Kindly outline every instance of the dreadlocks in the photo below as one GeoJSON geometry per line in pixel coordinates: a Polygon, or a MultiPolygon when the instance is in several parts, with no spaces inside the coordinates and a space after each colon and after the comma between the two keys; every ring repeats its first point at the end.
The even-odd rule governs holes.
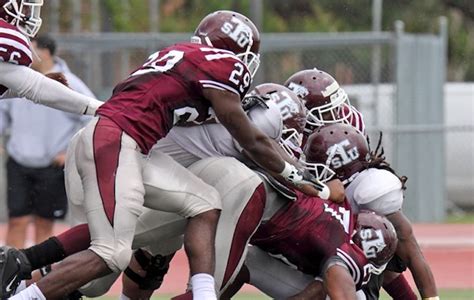
{"type": "Polygon", "coordinates": [[[402,184],[402,189],[405,190],[406,186],[405,184],[407,180],[407,176],[399,176],[395,171],[385,159],[384,152],[384,148],[380,145],[382,145],[382,139],[383,135],[381,131],[379,133],[379,139],[376,148],[372,151],[370,145],[370,141],[367,135],[367,143],[369,147],[369,157],[366,164],[366,169],[370,168],[374,168],[383,169],[388,171],[392,173],[399,178],[402,184]]]}

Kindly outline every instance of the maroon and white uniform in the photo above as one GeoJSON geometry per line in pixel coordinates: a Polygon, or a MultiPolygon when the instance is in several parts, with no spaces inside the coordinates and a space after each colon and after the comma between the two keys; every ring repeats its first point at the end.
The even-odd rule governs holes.
{"type": "MultiPolygon", "coordinates": [[[[167,136],[159,141],[149,153],[147,163],[144,167],[145,204],[156,201],[160,193],[159,187],[162,176],[160,162],[161,152],[166,153],[180,164],[187,167],[192,165],[189,169],[207,183],[214,186],[221,195],[222,209],[216,233],[216,271],[214,275],[216,283],[216,290],[222,291],[234,278],[245,258],[246,247],[251,235],[256,229],[262,216],[262,197],[251,197],[253,192],[263,183],[256,174],[234,159],[221,157],[228,156],[243,160],[243,156],[238,150],[233,139],[222,124],[204,124],[199,126],[183,127],[174,127],[167,136]],[[199,159],[213,156],[217,157],[200,162],[199,159]]],[[[186,219],[176,214],[144,208],[138,220],[132,248],[144,248],[154,255],[169,255],[181,248],[186,219]]],[[[86,222],[83,201],[82,185],[74,158],[66,160],[65,170],[67,177],[66,186],[72,218],[77,224],[86,222]]],[[[256,106],[246,113],[257,128],[276,141],[280,138],[282,130],[282,121],[280,111],[274,102],[269,102],[267,108],[256,106]]],[[[85,296],[94,297],[102,295],[108,290],[119,274],[115,273],[107,278],[102,278],[94,281],[80,290],[85,296]]],[[[74,151],[77,146],[77,134],[71,141],[68,152],[74,151]]],[[[86,241],[86,249],[90,241],[86,241]]]]}
{"type": "Polygon", "coordinates": [[[174,125],[182,125],[188,123],[200,124],[214,116],[210,104],[203,96],[203,89],[211,88],[229,91],[243,97],[250,86],[250,74],[245,66],[232,52],[190,43],[183,43],[167,48],[152,55],[147,63],[115,88],[111,99],[98,110],[98,115],[108,117],[137,142],[144,153],[148,153],[150,149],[157,141],[165,136],[174,125]]]}
{"type": "MultiPolygon", "coordinates": [[[[1,19],[0,20],[0,61],[3,62],[23,66],[30,67],[32,60],[32,53],[29,42],[28,38],[19,31],[16,26],[12,25],[1,19]]],[[[0,95],[5,95],[3,94],[10,88],[4,85],[0,85],[0,95]]],[[[8,74],[2,74],[4,76],[8,74]]]]}
{"type": "Polygon", "coordinates": [[[14,26],[0,19],[0,98],[19,98],[24,97],[29,100],[54,108],[68,112],[93,115],[96,109],[103,103],[90,97],[80,94],[45,76],[29,68],[32,62],[32,52],[28,38],[24,35],[14,26]]]}
{"type": "Polygon", "coordinates": [[[29,42],[28,38],[21,33],[17,28],[18,27],[12,25],[1,19],[0,20],[0,53],[1,61],[14,64],[21,65],[29,67],[32,62],[32,53],[29,42]]]}
{"type": "Polygon", "coordinates": [[[127,266],[131,253],[131,247],[137,218],[141,213],[143,204],[152,209],[175,213],[183,217],[188,218],[212,209],[222,209],[218,192],[164,153],[155,149],[152,157],[148,155],[151,148],[157,141],[164,137],[173,126],[190,123],[199,124],[213,117],[211,105],[203,96],[203,89],[210,88],[229,91],[242,97],[247,91],[251,78],[246,66],[231,52],[191,43],[183,43],[166,48],[150,56],[148,61],[115,88],[113,95],[98,111],[99,118],[92,121],[79,135],[74,156],[84,190],[84,204],[91,233],[92,242],[90,249],[103,258],[111,269],[115,271],[123,270],[127,266]],[[153,186],[153,191],[149,197],[144,198],[145,186],[153,186]],[[152,159],[155,168],[146,168],[152,159]]]}
{"type": "MultiPolygon", "coordinates": [[[[250,272],[250,283],[274,298],[287,298],[303,290],[315,277],[323,277],[327,269],[334,264],[342,265],[349,271],[358,289],[369,280],[371,267],[362,250],[350,241],[350,232],[354,230],[355,220],[354,216],[350,211],[350,207],[346,201],[343,206],[314,197],[308,196],[297,192],[297,200],[293,202],[287,202],[260,226],[252,238],[246,265],[250,272]],[[275,285],[275,281],[280,283],[275,285]]],[[[273,201],[284,203],[278,199],[273,201]]]]}

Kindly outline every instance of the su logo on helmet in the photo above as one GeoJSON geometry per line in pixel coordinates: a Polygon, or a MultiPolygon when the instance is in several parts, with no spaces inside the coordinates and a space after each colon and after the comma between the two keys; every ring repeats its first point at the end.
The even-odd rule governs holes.
{"type": "Polygon", "coordinates": [[[359,235],[361,239],[361,245],[364,252],[367,258],[371,259],[375,259],[377,257],[377,253],[381,252],[386,246],[383,235],[382,231],[379,229],[375,230],[371,229],[363,229],[359,231],[359,235]]]}
{"type": "Polygon", "coordinates": [[[251,38],[251,28],[238,18],[233,16],[230,21],[224,22],[221,28],[222,32],[229,35],[230,38],[236,42],[239,46],[243,48],[250,44],[251,38]]]}
{"type": "Polygon", "coordinates": [[[345,165],[347,165],[354,161],[358,160],[360,155],[356,145],[351,148],[346,150],[346,147],[351,145],[348,139],[346,139],[336,144],[335,144],[328,148],[327,153],[330,164],[335,170],[345,165]]]}

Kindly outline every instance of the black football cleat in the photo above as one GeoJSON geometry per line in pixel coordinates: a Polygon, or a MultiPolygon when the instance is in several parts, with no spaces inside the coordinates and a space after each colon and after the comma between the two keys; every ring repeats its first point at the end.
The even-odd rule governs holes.
{"type": "Polygon", "coordinates": [[[11,296],[14,295],[18,286],[22,280],[31,278],[31,265],[28,259],[24,253],[17,249],[8,246],[0,247],[0,299],[7,299],[11,296]]]}

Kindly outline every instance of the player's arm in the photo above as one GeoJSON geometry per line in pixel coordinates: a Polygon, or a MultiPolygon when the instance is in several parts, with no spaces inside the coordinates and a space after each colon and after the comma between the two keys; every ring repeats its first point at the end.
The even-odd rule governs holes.
{"type": "Polygon", "coordinates": [[[421,251],[413,232],[411,224],[401,210],[386,216],[394,226],[396,230],[398,239],[398,244],[396,254],[406,263],[412,274],[418,289],[422,297],[423,298],[436,297],[438,294],[434,278],[430,268],[421,251]]]}
{"type": "Polygon", "coordinates": [[[208,88],[203,90],[204,97],[209,100],[219,121],[247,153],[252,160],[266,170],[274,175],[282,176],[285,180],[296,185],[296,188],[301,190],[305,188],[304,193],[311,195],[318,196],[319,193],[317,188],[321,190],[329,188],[316,181],[308,181],[303,178],[303,173],[293,165],[283,160],[276,147],[274,142],[266,135],[253,125],[242,108],[240,98],[237,94],[223,90],[208,88]]]}
{"type": "Polygon", "coordinates": [[[330,193],[329,199],[333,202],[341,204],[345,199],[345,189],[343,183],[338,179],[333,179],[325,183],[329,187],[330,193]]]}
{"type": "Polygon", "coordinates": [[[230,92],[214,89],[204,89],[204,96],[210,101],[219,121],[229,132],[252,159],[262,167],[275,175],[281,174],[285,167],[285,163],[278,151],[275,147],[273,141],[251,123],[241,106],[241,102],[238,95],[230,92]]]}
{"type": "Polygon", "coordinates": [[[324,282],[324,286],[327,293],[331,300],[357,300],[356,289],[354,281],[351,275],[346,267],[339,264],[334,264],[327,269],[325,275],[324,282]]]}
{"type": "Polygon", "coordinates": [[[0,62],[0,84],[8,87],[15,96],[24,97],[36,103],[39,103],[53,108],[72,113],[94,115],[96,110],[102,103],[96,99],[82,95],[68,88],[62,84],[47,77],[25,66],[18,65],[0,62]]]}

